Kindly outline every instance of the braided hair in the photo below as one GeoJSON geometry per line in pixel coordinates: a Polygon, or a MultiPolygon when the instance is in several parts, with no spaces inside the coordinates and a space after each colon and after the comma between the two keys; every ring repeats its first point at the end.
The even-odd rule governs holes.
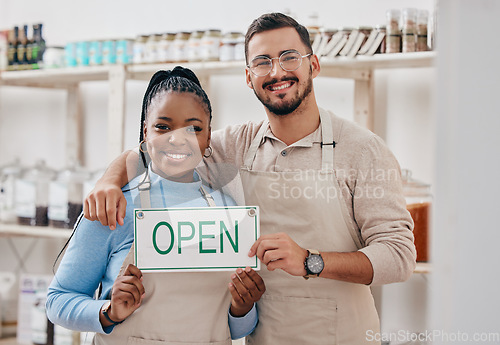
{"type": "MultiPolygon", "coordinates": [[[[159,94],[163,92],[190,93],[194,94],[204,106],[211,121],[212,117],[212,110],[210,101],[206,93],[202,88],[199,80],[195,74],[191,70],[177,65],[173,70],[160,70],[153,75],[146,90],[143,100],[141,114],[141,125],[139,141],[141,146],[144,139],[144,124],[147,118],[150,106],[154,98],[159,94]]],[[[145,167],[147,167],[147,162],[145,154],[140,149],[142,161],[145,167]]]]}

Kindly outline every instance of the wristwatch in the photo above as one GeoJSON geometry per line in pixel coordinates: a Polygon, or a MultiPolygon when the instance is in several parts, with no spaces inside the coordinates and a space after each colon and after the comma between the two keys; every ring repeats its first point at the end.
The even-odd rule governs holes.
{"type": "Polygon", "coordinates": [[[113,320],[109,317],[109,313],[111,306],[111,301],[107,301],[103,306],[101,309],[101,311],[105,318],[115,326],[116,325],[120,324],[125,320],[123,320],[119,322],[113,320]]]}
{"type": "Polygon", "coordinates": [[[324,267],[324,262],[319,250],[310,249],[306,252],[308,252],[308,256],[305,258],[304,265],[306,272],[304,279],[315,278],[319,276],[322,271],[324,267]]]}

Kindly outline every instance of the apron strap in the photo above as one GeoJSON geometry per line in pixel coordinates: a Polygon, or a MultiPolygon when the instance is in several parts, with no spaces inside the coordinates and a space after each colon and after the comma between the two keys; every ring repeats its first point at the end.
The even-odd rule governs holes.
{"type": "Polygon", "coordinates": [[[334,140],[331,119],[329,115],[320,110],[320,116],[322,135],[321,147],[322,149],[322,172],[329,172],[333,171],[335,141],[334,140]]]}
{"type": "MultiPolygon", "coordinates": [[[[322,172],[328,172],[333,171],[334,164],[334,150],[335,144],[332,125],[330,116],[320,109],[320,118],[322,134],[322,139],[321,143],[322,151],[322,172]]],[[[250,170],[252,166],[258,149],[261,143],[268,126],[268,121],[264,121],[256,136],[253,140],[245,156],[244,160],[243,169],[250,170]]]]}
{"type": "Polygon", "coordinates": [[[146,170],[141,177],[143,183],[139,185],[138,189],[139,191],[140,200],[141,204],[141,208],[146,209],[147,209],[151,208],[150,195],[151,182],[150,181],[148,170],[146,170]]]}
{"type": "MultiPolygon", "coordinates": [[[[151,208],[150,193],[151,184],[148,171],[146,171],[141,177],[143,183],[138,187],[141,205],[141,208],[146,209],[151,208]]],[[[214,199],[211,194],[207,192],[205,188],[201,184],[199,191],[206,201],[209,207],[216,207],[214,199]]]]}
{"type": "Polygon", "coordinates": [[[265,133],[268,127],[268,121],[264,121],[256,136],[253,140],[245,156],[243,168],[247,170],[250,170],[253,164],[254,158],[255,160],[256,153],[261,143],[265,133]]]}

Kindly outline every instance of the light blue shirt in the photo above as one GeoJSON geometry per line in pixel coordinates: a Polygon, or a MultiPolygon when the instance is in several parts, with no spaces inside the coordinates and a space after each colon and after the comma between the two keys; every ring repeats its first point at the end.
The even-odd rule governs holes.
{"type": "MultiPolygon", "coordinates": [[[[127,208],[123,226],[117,225],[117,229],[112,231],[106,226],[97,221],[90,221],[82,217],[69,243],[68,247],[55,276],[49,287],[46,305],[48,318],[54,323],[72,330],[103,333],[109,334],[113,330],[113,326],[103,328],[99,320],[99,314],[102,306],[108,299],[114,282],[119,273],[122,264],[130,249],[134,239],[133,224],[133,209],[140,207],[139,194],[137,188],[126,192],[130,188],[139,184],[141,177],[137,177],[124,187],[127,204],[127,208]],[[102,290],[97,300],[93,296],[101,283],[102,290]]],[[[167,180],[154,173],[149,169],[151,184],[150,194],[152,207],[162,208],[173,207],[206,207],[207,203],[200,193],[201,180],[195,171],[194,175],[195,181],[191,183],[180,183],[167,180]]],[[[238,339],[251,333],[256,327],[259,318],[255,303],[252,310],[243,317],[232,317],[228,310],[228,322],[232,339],[238,339]]],[[[212,195],[217,206],[235,206],[234,200],[228,196],[204,186],[207,191],[212,195]]]]}

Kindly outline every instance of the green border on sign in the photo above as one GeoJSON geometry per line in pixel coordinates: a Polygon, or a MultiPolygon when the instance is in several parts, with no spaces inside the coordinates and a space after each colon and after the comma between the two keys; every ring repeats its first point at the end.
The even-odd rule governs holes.
{"type": "MultiPolygon", "coordinates": [[[[198,207],[176,208],[162,208],[140,209],[134,209],[134,259],[137,264],[137,245],[135,245],[137,238],[137,212],[144,212],[169,211],[202,210],[211,209],[216,210],[239,209],[253,209],[257,210],[260,208],[257,206],[229,206],[225,207],[219,206],[214,207],[198,207]]],[[[141,268],[141,270],[152,271],[165,271],[172,270],[170,271],[187,270],[205,270],[228,269],[232,269],[241,268],[241,266],[230,266],[224,267],[193,267],[177,268],[173,267],[159,268],[141,268]]],[[[257,221],[254,221],[254,237],[257,241],[257,221]]],[[[253,268],[257,268],[258,264],[258,259],[255,255],[255,263],[249,267],[253,268]]],[[[260,218],[260,211],[259,216],[260,218]]]]}

